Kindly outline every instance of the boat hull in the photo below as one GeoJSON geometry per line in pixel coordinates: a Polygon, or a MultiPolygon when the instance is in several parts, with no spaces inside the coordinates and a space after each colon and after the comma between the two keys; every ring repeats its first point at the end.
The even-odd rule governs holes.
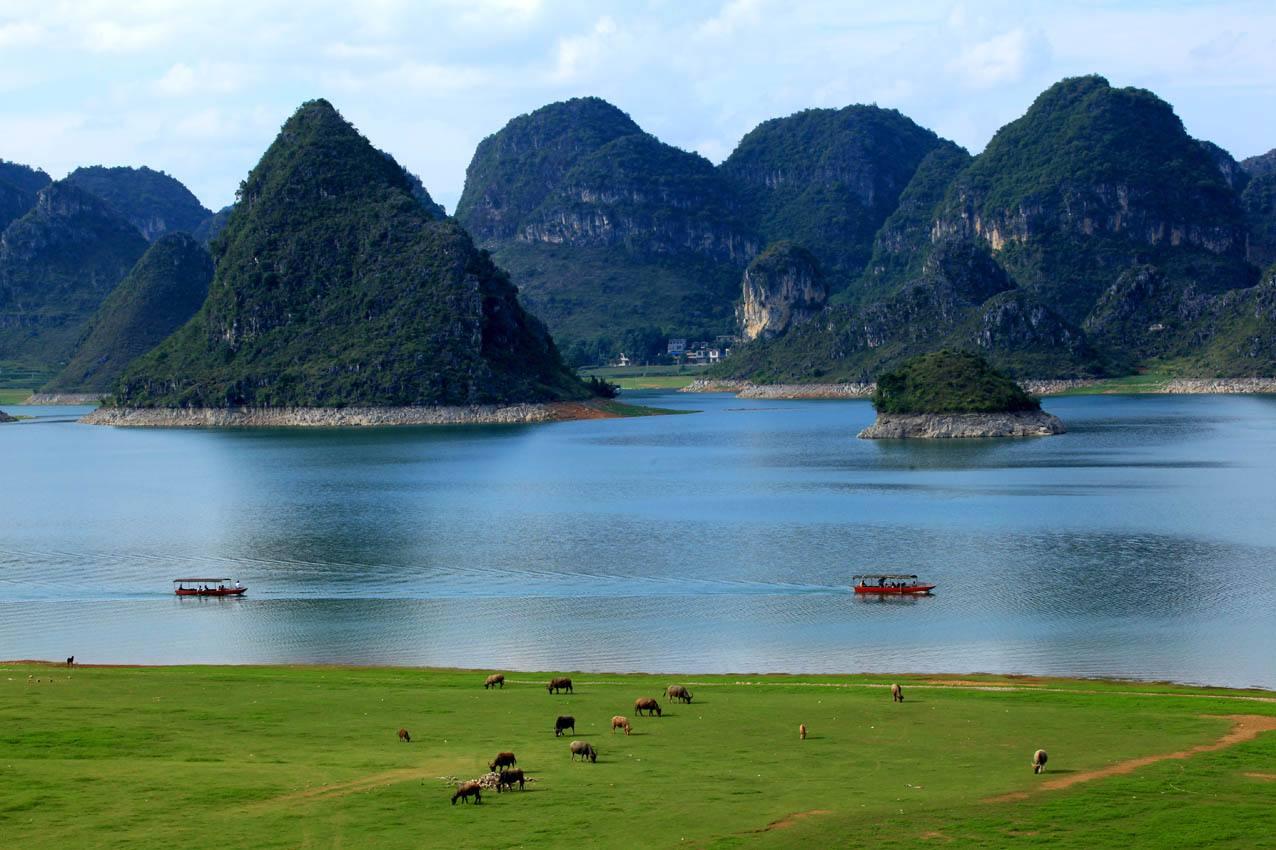
{"type": "Polygon", "coordinates": [[[247,592],[247,587],[229,588],[201,590],[200,589],[184,588],[175,590],[175,595],[182,596],[211,596],[215,597],[230,596],[240,596],[247,592]]]}
{"type": "Polygon", "coordinates": [[[855,585],[853,589],[856,594],[865,595],[928,595],[937,585],[930,584],[899,587],[884,587],[855,585]]]}

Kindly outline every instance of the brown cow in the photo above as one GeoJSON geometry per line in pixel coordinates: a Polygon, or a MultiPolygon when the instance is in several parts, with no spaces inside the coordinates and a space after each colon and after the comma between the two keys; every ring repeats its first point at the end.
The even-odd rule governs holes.
{"type": "Polygon", "coordinates": [[[572,679],[565,677],[552,678],[548,685],[547,689],[549,693],[557,693],[564,690],[568,693],[573,693],[572,679]]]}
{"type": "Polygon", "coordinates": [[[481,787],[478,781],[471,780],[459,785],[451,800],[453,806],[459,798],[464,803],[468,803],[469,797],[473,797],[476,804],[481,804],[481,787]]]}
{"type": "Polygon", "coordinates": [[[570,728],[574,734],[575,731],[574,716],[560,716],[556,718],[555,727],[555,737],[563,735],[564,731],[570,728]]]}
{"type": "Polygon", "coordinates": [[[642,716],[643,711],[647,711],[649,716],[653,713],[657,716],[662,716],[662,711],[660,705],[655,699],[648,697],[643,697],[635,700],[634,707],[636,715],[642,716]]]}
{"type": "Polygon", "coordinates": [[[1032,766],[1035,774],[1039,774],[1044,772],[1048,756],[1045,750],[1039,749],[1034,754],[1032,762],[1032,766]]]}
{"type": "Polygon", "coordinates": [[[570,744],[571,760],[575,761],[576,757],[580,756],[582,761],[588,757],[592,764],[597,762],[597,752],[590,743],[583,741],[572,741],[570,744]]]}
{"type": "Polygon", "coordinates": [[[692,695],[685,686],[679,685],[669,685],[666,691],[666,697],[669,701],[678,700],[684,703],[688,704],[692,702],[692,695]]]}
{"type": "Polygon", "coordinates": [[[496,787],[499,794],[505,786],[512,790],[514,783],[518,783],[520,790],[524,790],[524,784],[525,780],[524,771],[520,769],[515,769],[511,770],[502,770],[499,775],[497,786],[496,787]]]}
{"type": "Polygon", "coordinates": [[[892,701],[902,703],[904,700],[902,689],[900,685],[896,683],[891,685],[890,692],[891,690],[892,701]]]}
{"type": "Polygon", "coordinates": [[[799,736],[801,740],[805,740],[807,737],[807,727],[803,724],[799,724],[799,736]]]}
{"type": "Polygon", "coordinates": [[[611,728],[613,736],[617,728],[623,729],[627,736],[631,734],[631,724],[625,716],[613,716],[611,720],[611,728]]]}
{"type": "Polygon", "coordinates": [[[400,728],[398,731],[398,739],[402,742],[406,743],[410,743],[411,741],[410,733],[404,728],[400,728]]]}
{"type": "Polygon", "coordinates": [[[504,679],[505,678],[503,674],[492,674],[487,677],[484,684],[485,689],[496,687],[503,689],[504,679]]]}
{"type": "Polygon", "coordinates": [[[498,768],[509,767],[513,767],[518,763],[514,753],[506,751],[498,753],[496,757],[489,765],[489,770],[495,772],[498,768]]]}

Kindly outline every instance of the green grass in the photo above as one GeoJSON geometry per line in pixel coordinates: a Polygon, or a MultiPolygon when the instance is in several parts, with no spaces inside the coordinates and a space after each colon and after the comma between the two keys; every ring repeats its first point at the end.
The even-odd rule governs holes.
{"type": "Polygon", "coordinates": [[[679,367],[675,365],[659,365],[655,366],[604,367],[579,370],[584,379],[594,376],[607,380],[623,389],[633,390],[648,389],[679,389],[688,385],[698,378],[702,377],[708,367],[700,365],[679,367]]]}
{"type": "Polygon", "coordinates": [[[1225,714],[1276,715],[1276,703],[1236,699],[1237,693],[1159,685],[1031,680],[1008,682],[1017,689],[940,687],[902,676],[907,702],[892,705],[879,677],[575,675],[576,694],[550,696],[542,684],[549,674],[511,674],[504,690],[484,691],[482,673],[404,669],[251,667],[65,668],[0,664],[0,837],[22,847],[478,847],[572,843],[582,846],[914,846],[923,836],[942,836],[946,846],[1002,846],[1033,832],[1065,847],[1184,846],[1259,846],[1276,828],[1271,783],[1245,774],[1274,770],[1276,732],[1223,749],[1053,791],[1041,784],[1112,763],[1216,741],[1231,726],[1225,714]],[[524,793],[485,795],[482,806],[451,806],[449,777],[478,777],[495,752],[509,749],[535,780],[524,793]],[[680,680],[692,688],[695,703],[671,706],[662,718],[635,718],[631,702],[680,680]],[[591,740],[601,752],[598,764],[573,763],[551,724],[558,713],[577,717],[576,738],[591,740]],[[1050,773],[1034,777],[1027,762],[1037,746],[1050,750],[1050,773]],[[611,736],[606,722],[615,713],[631,717],[634,736],[611,736]],[[991,803],[987,798],[1023,791],[1025,799],[991,803]],[[395,740],[400,726],[412,731],[411,745],[395,740]],[[813,810],[784,829],[767,826],[813,810]],[[807,741],[796,738],[801,721],[811,730],[807,741]]]}
{"type": "Polygon", "coordinates": [[[24,401],[32,394],[33,390],[28,388],[0,388],[0,405],[20,405],[24,401]]]}

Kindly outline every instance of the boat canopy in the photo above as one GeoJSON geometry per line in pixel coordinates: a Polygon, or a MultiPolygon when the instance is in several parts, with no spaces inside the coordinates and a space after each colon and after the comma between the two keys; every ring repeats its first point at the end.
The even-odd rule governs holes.
{"type": "Polygon", "coordinates": [[[900,574],[878,573],[872,574],[864,574],[852,576],[852,580],[870,579],[916,579],[919,577],[914,574],[900,574]]]}
{"type": "Polygon", "coordinates": [[[204,583],[213,583],[230,581],[230,578],[226,577],[214,577],[210,578],[206,577],[197,577],[195,578],[184,578],[172,579],[173,583],[199,582],[204,583]]]}

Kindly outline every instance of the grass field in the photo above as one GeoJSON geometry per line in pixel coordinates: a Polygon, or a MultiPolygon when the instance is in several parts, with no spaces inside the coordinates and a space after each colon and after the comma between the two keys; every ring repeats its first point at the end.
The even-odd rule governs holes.
{"type": "Polygon", "coordinates": [[[548,695],[539,674],[511,674],[504,690],[483,690],[483,673],[371,668],[77,668],[0,664],[0,845],[7,847],[481,847],[570,843],[605,847],[730,846],[990,846],[1047,841],[1053,847],[1201,846],[1257,847],[1276,835],[1276,730],[1276,704],[1271,695],[1121,683],[901,677],[907,702],[893,705],[881,677],[827,677],[576,675],[574,695],[548,695]],[[477,778],[500,750],[512,750],[535,781],[523,792],[485,793],[482,806],[449,804],[453,778],[477,778]],[[663,718],[635,718],[631,703],[676,681],[687,683],[696,698],[691,705],[667,705],[663,718]],[[596,764],[570,762],[569,738],[593,741],[601,754],[596,764]],[[576,735],[557,739],[551,729],[559,713],[577,717],[576,735]],[[631,717],[634,736],[609,735],[607,722],[614,713],[631,717]],[[1049,772],[1033,776],[1028,760],[1038,746],[1050,752],[1049,772]],[[401,725],[413,733],[410,745],[395,738],[401,725]],[[811,736],[798,741],[797,726],[805,722],[811,736]]]}
{"type": "Polygon", "coordinates": [[[624,389],[679,389],[688,385],[703,375],[708,366],[693,366],[679,367],[674,365],[658,366],[603,367],[580,370],[580,374],[586,379],[594,376],[610,381],[624,389]]]}
{"type": "Polygon", "coordinates": [[[0,388],[0,406],[7,405],[19,405],[32,394],[32,389],[22,389],[0,388]]]}

